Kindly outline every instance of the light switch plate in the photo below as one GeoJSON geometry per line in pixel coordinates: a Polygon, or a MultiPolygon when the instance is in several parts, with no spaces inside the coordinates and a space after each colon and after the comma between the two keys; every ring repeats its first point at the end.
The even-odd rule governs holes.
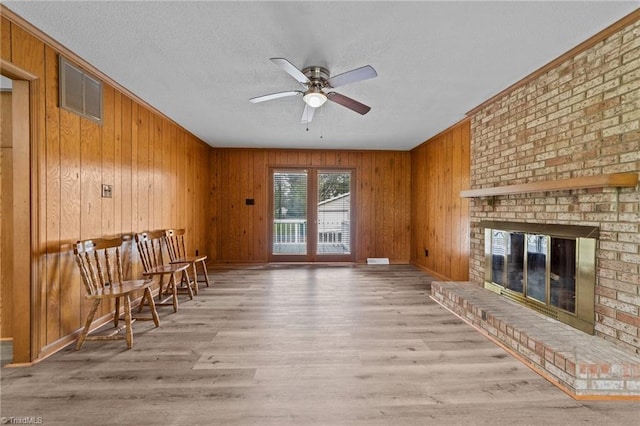
{"type": "Polygon", "coordinates": [[[102,197],[105,198],[112,198],[112,196],[113,186],[111,185],[106,184],[102,184],[102,197]]]}

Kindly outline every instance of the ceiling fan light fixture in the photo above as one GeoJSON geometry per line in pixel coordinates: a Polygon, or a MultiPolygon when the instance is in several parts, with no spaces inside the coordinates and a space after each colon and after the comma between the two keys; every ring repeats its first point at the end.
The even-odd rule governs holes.
{"type": "Polygon", "coordinates": [[[327,97],[321,90],[317,89],[312,89],[303,95],[303,99],[305,103],[309,106],[313,108],[317,108],[323,105],[327,101],[327,97]]]}

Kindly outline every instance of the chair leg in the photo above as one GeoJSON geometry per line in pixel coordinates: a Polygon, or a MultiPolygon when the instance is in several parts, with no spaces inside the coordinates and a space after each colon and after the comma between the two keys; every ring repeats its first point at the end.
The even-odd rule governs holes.
{"type": "Polygon", "coordinates": [[[141,302],[141,306],[144,302],[145,297],[146,299],[148,304],[151,311],[151,316],[152,314],[153,321],[156,327],[159,327],[159,318],[150,288],[148,286],[144,291],[144,296],[142,301],[141,302]]]}
{"type": "Polygon", "coordinates": [[[210,281],[208,275],[206,264],[207,263],[203,260],[202,259],[201,263],[204,274],[206,285],[208,288],[210,285],[210,281]]]}
{"type": "Polygon", "coordinates": [[[76,350],[79,350],[83,345],[85,341],[91,326],[94,317],[101,302],[101,299],[95,299],[91,307],[86,320],[83,330],[78,338],[77,344],[76,346],[76,350]]]}
{"type": "Polygon", "coordinates": [[[130,297],[128,294],[124,296],[124,313],[126,328],[126,341],[128,349],[131,349],[133,345],[133,332],[132,328],[131,307],[130,297]]]}
{"type": "MultiPolygon", "coordinates": [[[[164,275],[160,275],[159,280],[158,300],[158,302],[160,302],[162,301],[163,291],[164,279],[164,275]]],[[[171,284],[168,281],[167,286],[171,284]]]]}
{"type": "Polygon", "coordinates": [[[192,295],[193,293],[191,290],[190,286],[190,282],[188,274],[185,274],[185,271],[182,271],[181,276],[180,284],[180,288],[186,288],[188,296],[192,299],[192,295]]]}
{"type": "Polygon", "coordinates": [[[194,275],[193,286],[193,292],[196,294],[194,295],[198,295],[199,291],[198,284],[198,279],[196,267],[195,262],[193,262],[192,265],[194,275]]]}
{"type": "Polygon", "coordinates": [[[178,308],[178,302],[177,287],[177,283],[175,275],[175,273],[171,273],[171,283],[173,299],[173,306],[174,312],[177,312],[178,308]]]}
{"type": "Polygon", "coordinates": [[[187,292],[191,300],[192,300],[195,293],[197,296],[197,286],[194,287],[189,275],[188,270],[189,269],[182,271],[182,282],[186,281],[187,292]]]}
{"type": "Polygon", "coordinates": [[[120,314],[120,297],[117,297],[115,300],[114,320],[114,327],[118,327],[119,320],[120,314]]]}

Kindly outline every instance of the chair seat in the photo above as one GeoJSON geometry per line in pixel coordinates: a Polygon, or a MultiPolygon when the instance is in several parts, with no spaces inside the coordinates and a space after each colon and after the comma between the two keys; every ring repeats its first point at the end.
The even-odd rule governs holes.
{"type": "Polygon", "coordinates": [[[201,262],[206,260],[208,256],[204,255],[199,255],[201,256],[187,256],[175,259],[170,262],[172,264],[182,263],[186,263],[201,262]]]}
{"type": "Polygon", "coordinates": [[[191,264],[185,263],[179,263],[173,264],[171,264],[158,266],[150,269],[147,271],[143,272],[143,275],[148,276],[152,275],[167,274],[179,272],[186,270],[191,264]]]}
{"type": "Polygon", "coordinates": [[[154,283],[150,280],[129,280],[121,283],[117,283],[96,289],[95,293],[86,295],[87,299],[110,298],[116,298],[124,296],[138,290],[142,290],[154,283]]]}

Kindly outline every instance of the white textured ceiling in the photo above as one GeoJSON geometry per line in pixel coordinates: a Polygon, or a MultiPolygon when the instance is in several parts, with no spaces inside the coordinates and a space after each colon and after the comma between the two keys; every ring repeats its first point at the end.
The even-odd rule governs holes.
{"type": "Polygon", "coordinates": [[[226,2],[213,1],[65,2],[3,1],[5,5],[212,146],[243,147],[369,149],[409,150],[463,118],[466,112],[637,8],[638,1],[544,2],[323,2],[226,2]],[[372,107],[364,117],[329,101],[317,113],[307,132],[300,120],[304,102],[297,96],[256,104],[248,102],[254,96],[301,88],[295,80],[268,60],[272,57],[285,57],[300,68],[311,65],[325,66],[335,75],[370,63],[379,72],[377,78],[335,89],[372,107]]]}

